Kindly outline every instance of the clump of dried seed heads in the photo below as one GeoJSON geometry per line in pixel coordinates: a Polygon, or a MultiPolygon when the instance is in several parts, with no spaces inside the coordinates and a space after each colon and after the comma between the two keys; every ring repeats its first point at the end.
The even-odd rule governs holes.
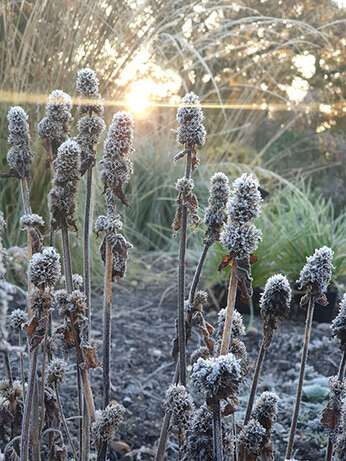
{"type": "Polygon", "coordinates": [[[47,381],[48,385],[52,387],[54,385],[59,385],[65,382],[66,377],[68,370],[68,364],[63,360],[58,358],[54,358],[51,362],[48,367],[47,372],[47,381]]]}
{"type": "Polygon", "coordinates": [[[60,279],[61,275],[60,256],[53,247],[48,247],[43,249],[42,253],[35,253],[32,258],[29,265],[29,276],[32,283],[37,287],[46,287],[44,286],[53,287],[60,279]]]}
{"type": "Polygon", "coordinates": [[[331,278],[333,266],[332,261],[333,256],[334,252],[326,246],[324,246],[319,249],[317,248],[312,256],[307,257],[307,261],[300,273],[300,277],[298,281],[301,289],[305,288],[310,286],[318,291],[316,292],[324,291],[326,290],[331,278]]]}
{"type": "Polygon", "coordinates": [[[96,411],[95,417],[95,421],[92,426],[92,430],[95,438],[98,443],[102,441],[112,441],[120,423],[122,422],[125,409],[122,405],[114,403],[110,403],[104,410],[100,410],[96,411]]]}
{"type": "Polygon", "coordinates": [[[17,329],[21,329],[24,324],[28,321],[28,316],[27,312],[26,312],[21,309],[16,309],[11,312],[11,313],[9,317],[9,322],[11,327],[17,329]]]}
{"type": "Polygon", "coordinates": [[[213,244],[217,240],[218,240],[223,226],[227,219],[226,206],[229,196],[229,191],[230,191],[228,178],[223,172],[219,172],[214,174],[210,180],[210,193],[208,201],[210,205],[206,208],[205,213],[204,222],[207,228],[204,237],[204,243],[209,246],[213,244]]]}
{"type": "Polygon", "coordinates": [[[183,385],[178,384],[176,385],[171,385],[168,389],[166,393],[166,399],[164,405],[166,409],[166,413],[170,414],[172,418],[172,424],[177,426],[177,427],[186,429],[189,427],[194,411],[194,404],[192,400],[191,396],[183,385]]]}

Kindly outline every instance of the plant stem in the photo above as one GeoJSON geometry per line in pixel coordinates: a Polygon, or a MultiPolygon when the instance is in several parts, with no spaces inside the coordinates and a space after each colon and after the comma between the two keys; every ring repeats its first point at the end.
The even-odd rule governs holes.
{"type": "Polygon", "coordinates": [[[59,393],[58,387],[55,383],[55,389],[60,416],[63,424],[63,426],[71,447],[75,461],[78,461],[78,456],[74,445],[72,439],[70,432],[67,425],[63,410],[59,393]]]}
{"type": "Polygon", "coordinates": [[[40,421],[39,434],[41,438],[44,424],[45,407],[44,402],[45,380],[45,368],[46,360],[47,348],[47,344],[48,328],[47,328],[45,333],[42,359],[42,363],[41,384],[41,414],[40,421]]]}
{"type": "MultiPolygon", "coordinates": [[[[20,350],[20,361],[21,375],[22,387],[23,397],[23,401],[25,401],[25,384],[24,365],[24,361],[23,352],[24,351],[20,350]]],[[[20,349],[22,349],[22,332],[20,327],[19,331],[19,335],[18,344],[20,349]]]]}
{"type": "Polygon", "coordinates": [[[33,458],[34,461],[40,461],[41,458],[40,453],[40,445],[39,422],[39,412],[38,389],[38,378],[36,372],[35,381],[35,388],[33,398],[33,404],[32,427],[32,436],[33,458]]]}
{"type": "Polygon", "coordinates": [[[302,394],[302,391],[305,373],[305,369],[307,360],[309,343],[312,325],[313,316],[315,300],[310,294],[307,312],[306,322],[304,343],[298,384],[295,405],[290,431],[287,449],[286,452],[286,459],[290,459],[292,455],[295,434],[298,418],[302,394]]]}
{"type": "Polygon", "coordinates": [[[195,294],[197,290],[203,266],[208,252],[210,245],[205,244],[195,271],[189,294],[188,303],[191,304],[194,300],[195,294]]]}
{"type": "MultiPolygon", "coordinates": [[[[104,278],[104,299],[103,322],[103,408],[104,410],[109,403],[110,397],[110,366],[111,332],[111,306],[112,284],[112,254],[110,245],[106,235],[105,275],[104,278]]],[[[98,461],[104,461],[106,458],[107,448],[108,444],[107,441],[102,441],[98,453],[98,461]]]]}
{"type": "Polygon", "coordinates": [[[213,443],[214,461],[222,461],[223,459],[222,444],[222,434],[221,415],[220,404],[218,401],[217,406],[215,403],[215,407],[213,410],[213,443]]]}
{"type": "Polygon", "coordinates": [[[233,262],[232,267],[229,284],[228,297],[227,305],[226,310],[226,316],[224,324],[222,342],[221,344],[220,355],[225,355],[228,353],[232,329],[232,320],[235,302],[237,289],[236,265],[236,261],[234,258],[233,262]]]}
{"type": "MultiPolygon", "coordinates": [[[[168,433],[170,425],[171,415],[167,413],[165,413],[161,429],[157,452],[155,457],[155,461],[162,461],[164,457],[165,453],[168,436],[168,433]]],[[[199,284],[200,278],[210,245],[204,245],[203,251],[201,255],[197,266],[194,275],[192,283],[190,289],[188,301],[190,305],[193,301],[199,284]]],[[[175,373],[172,382],[173,384],[177,384],[179,381],[179,363],[176,364],[175,373]]],[[[189,338],[187,336],[185,339],[187,344],[189,338]]]]}
{"type": "MultiPolygon", "coordinates": [[[[343,353],[338,372],[338,381],[341,383],[344,377],[346,365],[346,349],[343,353]]],[[[333,445],[332,441],[329,436],[328,441],[327,448],[326,452],[325,461],[330,461],[332,460],[333,450],[333,445]]]]}
{"type": "Polygon", "coordinates": [[[7,350],[5,350],[3,354],[4,354],[4,358],[6,371],[8,380],[11,387],[13,386],[13,381],[11,368],[10,364],[9,355],[7,350]]]}
{"type": "MultiPolygon", "coordinates": [[[[187,209],[186,205],[182,204],[180,238],[179,259],[178,289],[178,334],[179,356],[179,380],[182,385],[186,386],[186,356],[185,323],[185,311],[184,307],[185,299],[185,256],[186,248],[187,226],[187,209]]],[[[191,173],[191,149],[187,154],[187,160],[185,174],[185,179],[190,179],[191,173]]]]}
{"type": "Polygon", "coordinates": [[[38,346],[36,346],[31,355],[30,362],[30,370],[28,383],[27,390],[24,407],[22,426],[21,440],[20,453],[20,461],[28,461],[29,449],[29,434],[31,414],[36,374],[37,363],[38,353],[38,346]]]}
{"type": "MultiPolygon", "coordinates": [[[[31,214],[31,209],[27,184],[26,178],[21,178],[21,187],[23,207],[25,214],[31,214]]],[[[32,239],[29,229],[27,232],[27,248],[28,264],[30,263],[32,256],[32,239]]],[[[27,279],[28,289],[28,299],[27,303],[29,320],[31,318],[32,312],[30,304],[31,282],[29,275],[27,279]]]]}
{"type": "MultiPolygon", "coordinates": [[[[76,354],[77,366],[80,371],[83,385],[85,398],[89,416],[90,420],[94,420],[95,409],[93,397],[90,384],[89,376],[86,369],[79,367],[83,361],[83,356],[80,348],[79,337],[75,327],[73,319],[71,319],[71,325],[73,336],[74,341],[76,349],[76,354]]],[[[69,240],[67,226],[68,225],[64,224],[61,229],[63,248],[65,276],[67,291],[69,295],[73,290],[72,273],[71,258],[69,244],[69,240]]]]}
{"type": "Polygon", "coordinates": [[[251,390],[245,416],[244,422],[244,426],[249,422],[255,397],[259,378],[261,371],[262,365],[265,357],[266,351],[265,344],[264,346],[264,341],[263,339],[261,345],[256,364],[254,376],[253,378],[251,390]]]}

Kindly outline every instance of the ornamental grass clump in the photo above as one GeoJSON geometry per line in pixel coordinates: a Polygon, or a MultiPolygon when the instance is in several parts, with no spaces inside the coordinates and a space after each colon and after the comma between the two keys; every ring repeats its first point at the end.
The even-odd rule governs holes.
{"type": "Polygon", "coordinates": [[[333,251],[329,248],[325,246],[319,249],[316,249],[314,255],[307,257],[307,261],[301,272],[298,282],[301,289],[305,289],[306,293],[301,299],[300,303],[301,307],[308,305],[307,310],[304,343],[298,382],[296,398],[287,447],[286,454],[287,459],[291,458],[292,454],[295,434],[298,418],[302,394],[306,363],[307,362],[308,350],[311,332],[314,307],[316,301],[320,304],[325,306],[328,304],[327,299],[323,291],[327,289],[329,283],[331,278],[333,267],[332,261],[333,257],[333,251]]]}

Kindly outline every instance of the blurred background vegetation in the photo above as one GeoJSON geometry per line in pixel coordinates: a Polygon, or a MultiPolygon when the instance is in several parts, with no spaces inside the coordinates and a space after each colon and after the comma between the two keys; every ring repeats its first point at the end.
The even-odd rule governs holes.
{"type": "MultiPolygon", "coordinates": [[[[55,2],[44,0],[2,0],[0,8],[0,148],[1,170],[6,170],[7,136],[6,112],[11,105],[20,104],[29,112],[33,149],[36,153],[30,186],[32,208],[49,222],[46,199],[50,186],[45,153],[37,134],[37,123],[43,117],[45,99],[56,87],[76,97],[75,82],[77,70],[86,66],[94,68],[100,77],[102,94],[106,102],[105,119],[108,125],[115,110],[127,109],[132,112],[136,123],[134,165],[134,175],[127,192],[133,207],[133,215],[122,209],[126,234],[136,248],[129,270],[130,278],[142,276],[147,253],[160,256],[175,254],[178,243],[171,236],[171,224],[175,211],[175,181],[181,174],[181,165],[173,165],[172,157],[178,150],[174,136],[176,105],[186,91],[195,91],[203,102],[208,136],[206,145],[200,152],[201,164],[195,179],[201,215],[207,202],[209,177],[216,171],[225,171],[231,180],[244,171],[253,171],[268,194],[258,224],[265,236],[257,252],[259,260],[253,267],[255,286],[263,286],[267,277],[278,271],[284,272],[294,282],[305,259],[315,248],[324,244],[330,245],[336,253],[335,284],[343,284],[346,272],[341,263],[346,254],[345,219],[345,105],[345,5],[343,0],[252,0],[231,2],[215,0],[62,0],[55,2]]],[[[12,179],[1,182],[0,204],[8,223],[5,244],[12,247],[13,265],[22,267],[25,236],[17,227],[22,213],[19,182],[12,179]]],[[[222,249],[216,245],[209,258],[205,279],[211,285],[221,280],[216,268],[222,249]]],[[[94,177],[93,217],[105,210],[97,173],[94,177]]],[[[98,242],[92,237],[94,281],[100,281],[102,271],[98,254],[98,242]]],[[[203,240],[192,236],[190,240],[188,263],[197,261],[203,240]]],[[[81,271],[82,265],[80,242],[76,237],[74,271],[81,271]]],[[[84,188],[82,183],[80,190],[80,208],[79,227],[81,231],[84,188]]],[[[75,120],[71,132],[74,136],[78,115],[74,107],[75,120]]],[[[102,156],[102,142],[98,150],[98,158],[102,156]]]]}

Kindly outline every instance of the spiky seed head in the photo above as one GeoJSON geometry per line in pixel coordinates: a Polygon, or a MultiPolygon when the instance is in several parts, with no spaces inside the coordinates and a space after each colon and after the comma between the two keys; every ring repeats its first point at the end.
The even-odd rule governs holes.
{"type": "Polygon", "coordinates": [[[0,383],[0,396],[5,400],[12,402],[17,401],[23,397],[23,393],[21,381],[17,380],[13,381],[11,385],[9,380],[5,379],[7,380],[1,380],[0,383]]]}
{"type": "Polygon", "coordinates": [[[76,83],[77,90],[82,96],[94,98],[98,96],[99,90],[99,80],[94,70],[87,68],[83,68],[78,71],[76,83]]]}
{"type": "Polygon", "coordinates": [[[42,217],[37,214],[31,213],[33,214],[25,214],[21,216],[20,221],[20,226],[23,230],[27,228],[34,227],[44,226],[44,221],[42,217]]]}
{"type": "Polygon", "coordinates": [[[239,443],[244,446],[247,453],[251,455],[255,455],[260,456],[261,451],[268,439],[266,430],[257,420],[251,419],[248,424],[244,426],[239,435],[239,443]]]}
{"type": "Polygon", "coordinates": [[[44,286],[53,287],[58,282],[61,276],[60,256],[53,247],[48,247],[43,249],[42,253],[36,253],[33,255],[29,265],[29,276],[32,283],[37,287],[46,287],[44,286]]]}
{"type": "Polygon", "coordinates": [[[197,95],[192,92],[190,92],[183,97],[177,112],[178,130],[178,134],[177,139],[180,144],[195,144],[201,146],[205,144],[206,136],[206,131],[202,123],[204,116],[200,105],[200,101],[197,95]]]}
{"type": "Polygon", "coordinates": [[[41,314],[46,315],[52,309],[53,305],[53,299],[51,293],[47,291],[42,291],[38,288],[35,287],[31,292],[30,297],[30,304],[33,311],[38,312],[41,314]]]}
{"type": "Polygon", "coordinates": [[[40,138],[50,140],[48,141],[54,142],[59,145],[66,141],[68,137],[68,130],[66,126],[58,121],[57,121],[46,116],[41,119],[38,125],[38,133],[40,138]]]}
{"type": "Polygon", "coordinates": [[[329,379],[329,384],[331,391],[334,395],[339,396],[344,392],[346,391],[346,378],[343,378],[341,381],[338,376],[331,376],[329,379]]]}
{"type": "Polygon", "coordinates": [[[97,220],[95,226],[95,230],[98,235],[101,232],[105,232],[111,234],[115,234],[122,230],[123,224],[120,215],[110,216],[106,216],[102,215],[97,218],[97,220]]]}
{"type": "Polygon", "coordinates": [[[57,157],[53,162],[55,170],[55,176],[53,180],[52,188],[49,194],[48,201],[51,213],[51,224],[53,229],[58,229],[63,225],[67,223],[74,223],[73,217],[76,206],[77,185],[80,178],[80,147],[74,140],[67,140],[59,147],[57,157]]]}
{"type": "Polygon", "coordinates": [[[16,309],[10,314],[9,318],[9,322],[11,327],[17,329],[21,329],[24,323],[28,322],[28,316],[27,312],[26,312],[21,309],[16,309]]]}
{"type": "MultiPolygon", "coordinates": [[[[77,274],[73,274],[72,276],[72,280],[73,290],[79,290],[83,285],[83,278],[81,275],[77,274]]],[[[65,276],[62,276],[60,280],[60,284],[63,285],[65,285],[65,280],[66,282],[65,276]]]]}
{"type": "Polygon", "coordinates": [[[297,282],[299,283],[301,289],[305,288],[309,286],[315,286],[318,290],[322,291],[326,290],[331,278],[333,267],[332,261],[334,253],[328,246],[324,246],[319,249],[316,249],[313,255],[306,258],[307,262],[301,271],[300,278],[297,282]]]}
{"type": "Polygon", "coordinates": [[[229,347],[229,352],[233,354],[240,362],[242,372],[242,376],[246,375],[248,371],[248,357],[246,347],[243,341],[242,341],[238,338],[231,338],[230,344],[229,347]]]}
{"type": "Polygon", "coordinates": [[[252,415],[262,426],[268,430],[271,430],[272,425],[277,418],[278,410],[278,404],[279,398],[276,393],[266,391],[261,394],[257,399],[255,403],[252,415]]]}
{"type": "Polygon", "coordinates": [[[344,351],[346,348],[346,294],[345,292],[339,305],[339,313],[333,321],[331,326],[332,336],[340,340],[340,348],[344,351]]]}
{"type": "Polygon", "coordinates": [[[15,106],[10,108],[7,115],[9,132],[8,143],[14,146],[19,147],[28,147],[28,145],[30,140],[28,120],[28,115],[21,106],[15,106]]]}
{"type": "Polygon", "coordinates": [[[56,89],[49,95],[49,99],[46,108],[46,114],[49,119],[62,123],[66,123],[72,119],[72,116],[70,112],[72,109],[72,100],[70,96],[66,93],[58,89],[56,89]]]}
{"type": "Polygon", "coordinates": [[[197,349],[193,351],[190,357],[190,363],[192,367],[196,362],[197,362],[199,358],[207,359],[211,357],[210,351],[209,351],[208,347],[204,346],[202,346],[197,349]]]}
{"type": "Polygon", "coordinates": [[[275,274],[268,279],[265,286],[264,291],[261,296],[261,311],[263,318],[276,324],[278,320],[282,321],[288,318],[290,309],[291,295],[291,289],[287,278],[281,274],[275,274]]]}
{"type": "Polygon", "coordinates": [[[102,133],[106,127],[105,123],[103,119],[97,115],[89,116],[91,115],[85,115],[79,119],[77,124],[78,134],[76,140],[81,147],[85,149],[90,147],[90,145],[94,145],[98,143],[100,139],[102,133]]]}
{"type": "Polygon", "coordinates": [[[29,177],[32,160],[33,155],[31,151],[26,145],[18,147],[16,146],[10,148],[6,155],[7,162],[11,170],[13,170],[18,178],[29,177]]]}
{"type": "Polygon", "coordinates": [[[54,293],[55,302],[60,314],[65,315],[68,311],[69,306],[68,301],[68,296],[69,296],[66,290],[64,289],[60,289],[62,290],[56,290],[54,293]]]}
{"type": "Polygon", "coordinates": [[[75,290],[68,296],[67,301],[69,305],[69,311],[75,313],[84,315],[87,309],[86,301],[86,297],[84,293],[83,293],[79,290],[75,290]]]}
{"type": "Polygon", "coordinates": [[[207,359],[199,358],[197,362],[193,367],[193,371],[191,376],[194,384],[198,389],[204,391],[213,398],[222,399],[232,396],[238,393],[242,378],[240,362],[233,354],[229,354],[207,359]]]}
{"type": "Polygon", "coordinates": [[[241,177],[237,178],[233,183],[232,196],[227,206],[229,215],[233,223],[238,223],[239,225],[243,225],[251,219],[256,218],[259,216],[261,209],[260,205],[262,200],[261,195],[258,188],[259,186],[257,179],[252,176],[254,175],[248,175],[244,173],[241,177]]]}
{"type": "MultiPolygon", "coordinates": [[[[234,308],[232,319],[232,337],[244,336],[246,332],[244,324],[242,315],[235,309],[234,308]]],[[[219,311],[218,316],[217,326],[218,328],[217,332],[218,336],[222,337],[223,333],[223,331],[226,315],[226,309],[224,308],[219,311]]]]}
{"type": "Polygon", "coordinates": [[[98,442],[103,441],[112,441],[114,437],[120,423],[122,422],[125,409],[122,405],[114,403],[110,403],[104,410],[100,410],[96,411],[95,417],[95,421],[92,426],[92,430],[95,438],[98,442]]]}
{"type": "Polygon", "coordinates": [[[178,179],[175,185],[176,190],[183,195],[186,196],[190,195],[194,188],[194,181],[191,179],[189,179],[184,177],[179,179],[178,179]]]}
{"type": "Polygon", "coordinates": [[[210,182],[210,188],[209,197],[208,201],[210,205],[221,208],[225,207],[227,203],[229,196],[230,191],[228,178],[225,174],[221,172],[217,172],[211,177],[210,182]]]}
{"type": "Polygon", "coordinates": [[[65,382],[67,371],[68,373],[68,364],[63,360],[58,358],[54,358],[51,362],[48,367],[47,372],[47,379],[48,385],[52,387],[53,384],[58,385],[59,385],[65,382]]]}
{"type": "Polygon", "coordinates": [[[166,393],[166,399],[164,405],[166,409],[167,414],[171,415],[172,419],[172,424],[180,428],[187,429],[190,425],[194,410],[194,404],[190,395],[184,385],[176,384],[178,385],[171,385],[168,389],[166,393]]]}
{"type": "Polygon", "coordinates": [[[226,248],[230,254],[233,254],[237,258],[242,259],[253,253],[257,248],[258,244],[262,239],[262,232],[251,223],[246,223],[242,225],[234,224],[228,220],[227,224],[224,227],[224,231],[220,235],[220,243],[226,248]]]}

